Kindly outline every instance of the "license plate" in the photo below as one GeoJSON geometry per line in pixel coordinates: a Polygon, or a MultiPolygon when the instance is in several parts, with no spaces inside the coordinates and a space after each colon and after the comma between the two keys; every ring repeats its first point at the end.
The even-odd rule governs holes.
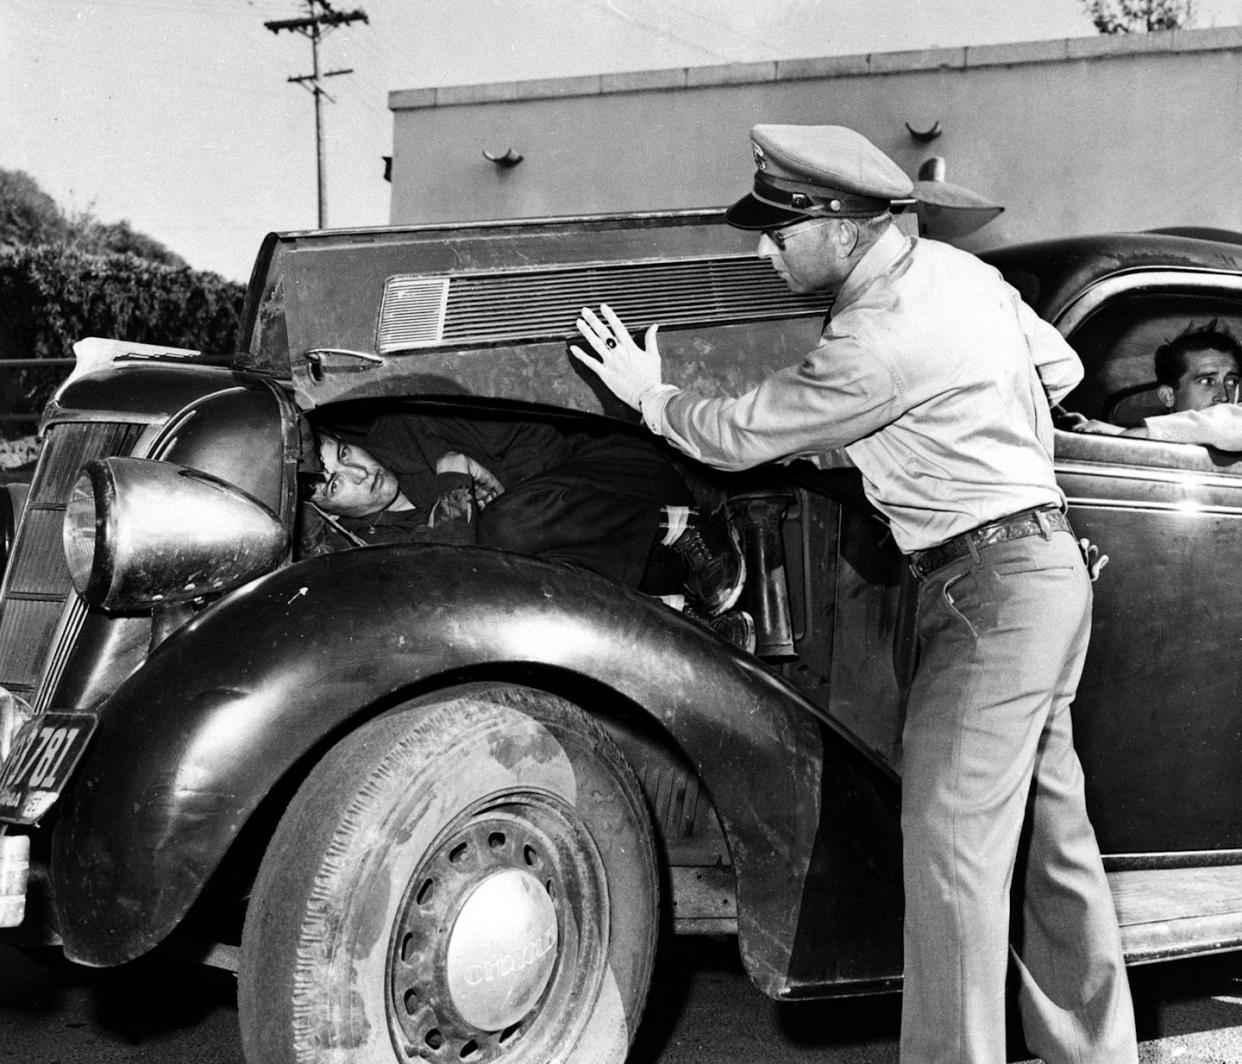
{"type": "Polygon", "coordinates": [[[27,722],[15,736],[8,759],[0,767],[0,823],[33,824],[50,809],[81,757],[98,720],[90,714],[49,712],[27,722]]]}

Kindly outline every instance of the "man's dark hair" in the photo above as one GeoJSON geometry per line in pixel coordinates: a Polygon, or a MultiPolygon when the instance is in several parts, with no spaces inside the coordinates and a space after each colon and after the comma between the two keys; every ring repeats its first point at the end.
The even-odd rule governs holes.
{"type": "Polygon", "coordinates": [[[301,501],[310,501],[317,489],[327,482],[319,452],[322,435],[331,435],[315,429],[304,416],[300,421],[300,445],[301,449],[297,475],[298,496],[301,501]]]}
{"type": "Polygon", "coordinates": [[[1190,324],[1175,337],[1161,345],[1155,353],[1155,372],[1158,383],[1176,388],[1187,370],[1187,356],[1192,353],[1211,350],[1224,352],[1232,356],[1238,368],[1242,370],[1242,346],[1225,325],[1215,318],[1202,325],[1190,324]]]}
{"type": "Polygon", "coordinates": [[[298,498],[302,501],[307,502],[312,501],[317,491],[327,483],[327,475],[322,472],[310,472],[298,471],[297,478],[298,498]]]}

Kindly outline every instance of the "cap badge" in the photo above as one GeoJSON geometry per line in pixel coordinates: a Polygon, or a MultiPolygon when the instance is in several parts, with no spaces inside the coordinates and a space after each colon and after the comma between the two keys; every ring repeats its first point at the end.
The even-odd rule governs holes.
{"type": "Polygon", "coordinates": [[[756,167],[760,171],[766,171],[767,167],[767,162],[765,154],[762,148],[756,143],[752,141],[751,145],[756,167]]]}

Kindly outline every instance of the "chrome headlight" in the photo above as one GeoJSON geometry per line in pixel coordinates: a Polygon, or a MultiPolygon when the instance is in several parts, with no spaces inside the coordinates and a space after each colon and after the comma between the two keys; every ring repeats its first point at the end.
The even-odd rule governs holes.
{"type": "Polygon", "coordinates": [[[215,476],[166,462],[118,457],[88,462],[74,485],[67,505],[63,529],[64,551],[73,583],[81,595],[93,605],[112,610],[140,609],[163,603],[186,601],[233,588],[274,567],[285,549],[287,534],[277,515],[253,497],[215,476]]]}

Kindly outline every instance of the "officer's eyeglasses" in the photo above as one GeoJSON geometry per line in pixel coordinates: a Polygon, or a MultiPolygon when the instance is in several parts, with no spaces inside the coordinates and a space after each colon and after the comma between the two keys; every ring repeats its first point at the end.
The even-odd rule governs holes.
{"type": "Polygon", "coordinates": [[[763,234],[776,246],[779,251],[784,252],[790,238],[800,232],[811,230],[811,226],[806,224],[810,222],[823,223],[836,220],[832,218],[803,218],[782,227],[762,230],[763,234]],[[799,227],[806,226],[805,230],[799,227]]]}
{"type": "Polygon", "coordinates": [[[783,253],[786,245],[785,240],[785,235],[782,229],[766,229],[761,232],[783,253]]]}

